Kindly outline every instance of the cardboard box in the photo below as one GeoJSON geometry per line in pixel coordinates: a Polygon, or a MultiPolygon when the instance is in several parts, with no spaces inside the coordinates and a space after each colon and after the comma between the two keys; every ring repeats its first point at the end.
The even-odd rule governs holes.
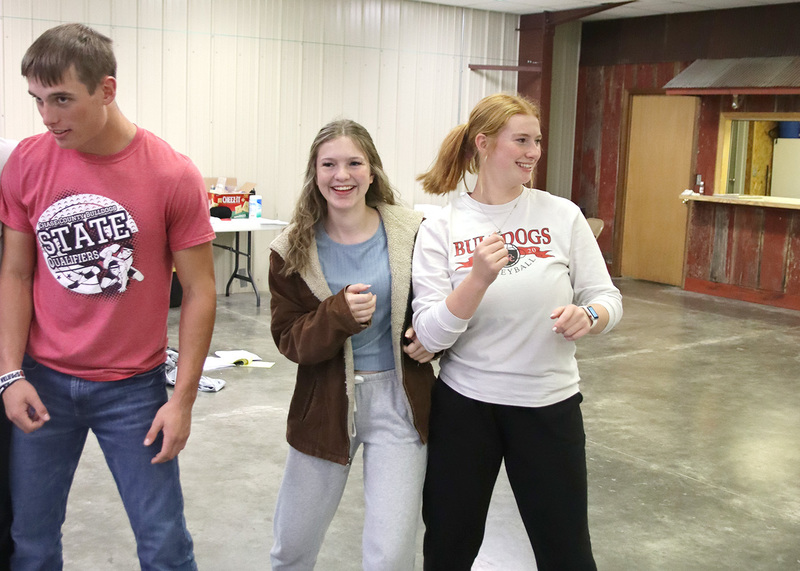
{"type": "Polygon", "coordinates": [[[208,194],[209,209],[216,206],[225,206],[231,209],[232,214],[231,218],[249,218],[249,196],[255,189],[255,184],[249,182],[237,187],[237,181],[235,177],[204,177],[208,194]]]}

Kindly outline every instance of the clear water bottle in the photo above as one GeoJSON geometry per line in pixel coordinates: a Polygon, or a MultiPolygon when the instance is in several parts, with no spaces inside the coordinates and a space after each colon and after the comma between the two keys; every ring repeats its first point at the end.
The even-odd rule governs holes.
{"type": "Polygon", "coordinates": [[[251,194],[249,197],[249,218],[262,218],[262,196],[260,195],[251,194]]]}

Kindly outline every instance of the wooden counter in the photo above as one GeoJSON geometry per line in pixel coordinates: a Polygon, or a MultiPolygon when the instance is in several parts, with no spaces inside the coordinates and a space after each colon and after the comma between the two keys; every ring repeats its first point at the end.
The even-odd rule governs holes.
{"type": "Polygon", "coordinates": [[[694,201],[701,202],[711,202],[721,204],[727,204],[753,206],[768,208],[778,208],[794,210],[800,210],[800,199],[772,197],[752,195],[720,194],[714,195],[690,194],[692,195],[680,195],[684,202],[694,201]]]}
{"type": "Polygon", "coordinates": [[[688,205],[687,242],[684,269],[684,289],[714,295],[781,307],[800,310],[800,199],[729,195],[703,195],[693,194],[680,197],[688,205]]]}

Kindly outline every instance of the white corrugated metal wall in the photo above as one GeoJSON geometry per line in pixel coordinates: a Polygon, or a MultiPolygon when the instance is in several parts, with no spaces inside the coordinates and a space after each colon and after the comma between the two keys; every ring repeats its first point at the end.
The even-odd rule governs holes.
{"type": "MultiPolygon", "coordinates": [[[[240,182],[253,181],[264,198],[264,217],[289,219],[300,184],[310,143],[321,125],[342,116],[360,121],[372,134],[390,177],[407,204],[438,201],[423,195],[414,178],[430,164],[446,131],[465,119],[474,102],[492,92],[516,90],[515,72],[470,72],[468,63],[517,65],[518,16],[401,0],[0,0],[0,57],[4,67],[0,82],[0,133],[9,138],[21,138],[44,130],[18,68],[25,49],[43,30],[63,22],[81,21],[112,37],[118,61],[119,104],[128,118],[160,136],[194,160],[204,176],[236,176],[240,182]]],[[[258,284],[265,288],[268,234],[256,238],[256,272],[258,284]]]]}

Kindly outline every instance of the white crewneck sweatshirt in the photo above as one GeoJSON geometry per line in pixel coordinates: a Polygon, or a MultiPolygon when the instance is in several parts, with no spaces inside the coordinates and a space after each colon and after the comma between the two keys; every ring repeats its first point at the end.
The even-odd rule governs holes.
{"type": "Polygon", "coordinates": [[[503,205],[480,204],[465,193],[454,195],[449,205],[423,223],[418,233],[413,262],[413,326],[423,345],[431,352],[445,351],[440,361],[442,380],[459,393],[476,400],[505,405],[540,407],[563,401],[578,392],[579,373],[575,356],[575,343],[552,331],[554,320],[549,317],[555,308],[573,303],[579,305],[601,305],[607,309],[610,318],[604,332],[611,330],[622,316],[621,294],[612,282],[592,231],[578,207],[570,201],[539,190],[525,190],[519,199],[503,205]],[[513,259],[489,287],[475,315],[469,320],[458,319],[448,309],[444,300],[461,282],[470,270],[474,248],[483,238],[498,230],[498,224],[513,259]]]}

